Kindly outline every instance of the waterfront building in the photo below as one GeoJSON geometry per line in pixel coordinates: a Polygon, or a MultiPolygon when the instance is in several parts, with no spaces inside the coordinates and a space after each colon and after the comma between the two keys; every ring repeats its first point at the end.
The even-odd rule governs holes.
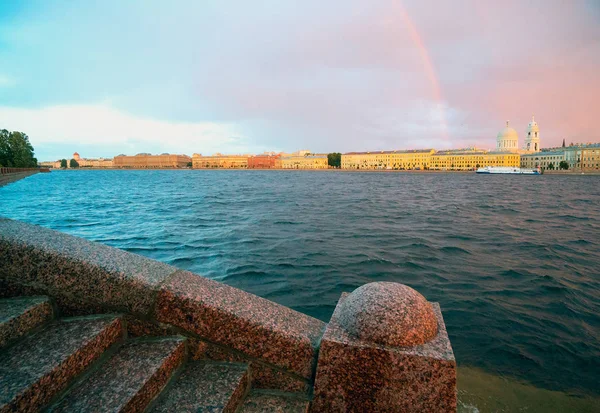
{"type": "Polygon", "coordinates": [[[509,121],[506,121],[506,127],[499,132],[497,136],[496,152],[519,152],[518,138],[518,134],[515,129],[511,128],[509,125],[509,121]]]}
{"type": "Polygon", "coordinates": [[[286,156],[281,156],[281,169],[329,169],[328,159],[326,154],[301,154],[297,153],[292,155],[286,156]]]}
{"type": "Polygon", "coordinates": [[[535,119],[532,115],[532,119],[529,123],[526,131],[526,135],[523,150],[527,152],[531,152],[536,153],[540,151],[540,144],[539,127],[535,119]]]}
{"type": "Polygon", "coordinates": [[[341,169],[376,169],[399,170],[408,170],[429,169],[430,161],[432,155],[435,151],[432,149],[423,149],[421,150],[405,150],[387,151],[365,152],[351,152],[342,154],[341,161],[341,169]]]}
{"type": "Polygon", "coordinates": [[[248,169],[282,169],[281,155],[277,154],[262,154],[260,155],[253,155],[248,158],[248,169]]]}
{"type": "Polygon", "coordinates": [[[583,172],[588,171],[596,171],[600,170],[600,143],[590,144],[578,144],[569,146],[564,148],[565,154],[565,159],[569,165],[569,169],[583,172]]]}
{"type": "MultiPolygon", "coordinates": [[[[91,159],[85,158],[81,158],[79,154],[76,151],[73,155],[73,159],[75,159],[78,163],[80,168],[91,168],[89,167],[98,168],[113,168],[113,159],[97,158],[98,159],[90,158],[91,159]]],[[[68,167],[70,167],[70,163],[68,161],[68,167]]]]}
{"type": "Polygon", "coordinates": [[[595,144],[591,145],[587,145],[580,148],[580,169],[583,171],[596,171],[600,170],[600,144],[595,144]]]}
{"type": "MultiPolygon", "coordinates": [[[[113,168],[113,159],[105,158],[81,158],[79,154],[76,152],[73,154],[71,159],[75,159],[78,163],[80,168],[113,168]]],[[[49,161],[41,162],[40,166],[44,167],[53,168],[57,169],[61,167],[61,159],[56,161],[49,161]]],[[[70,168],[70,163],[68,158],[67,161],[67,168],[70,168]]]]}
{"type": "Polygon", "coordinates": [[[432,155],[429,168],[433,170],[454,171],[466,171],[488,166],[495,166],[520,167],[520,154],[511,152],[490,152],[489,151],[474,149],[470,149],[450,150],[437,152],[432,155]]]}
{"type": "Polygon", "coordinates": [[[51,168],[59,168],[60,166],[60,161],[42,161],[44,162],[40,162],[39,165],[40,167],[51,168]]]}
{"type": "Polygon", "coordinates": [[[531,154],[525,154],[521,155],[521,168],[535,168],[540,167],[540,168],[553,170],[554,169],[559,169],[560,162],[566,160],[566,152],[563,150],[556,151],[552,150],[548,151],[545,150],[543,151],[531,154]]]}
{"type": "Polygon", "coordinates": [[[211,169],[215,168],[228,169],[246,169],[248,166],[248,161],[249,155],[225,155],[218,153],[211,156],[203,156],[200,154],[194,154],[192,158],[192,164],[194,169],[211,169]]]}
{"type": "Polygon", "coordinates": [[[121,155],[116,156],[113,160],[113,164],[115,168],[138,169],[151,169],[174,168],[185,168],[191,160],[190,156],[184,155],[170,154],[166,153],[159,155],[154,155],[147,153],[141,153],[133,156],[121,155]]]}

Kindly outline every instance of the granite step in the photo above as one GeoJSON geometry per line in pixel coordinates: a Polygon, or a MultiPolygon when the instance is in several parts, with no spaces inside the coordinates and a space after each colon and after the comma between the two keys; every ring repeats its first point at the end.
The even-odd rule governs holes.
{"type": "Polygon", "coordinates": [[[148,411],[154,413],[189,412],[234,413],[248,390],[250,382],[248,365],[243,363],[231,363],[201,361],[189,363],[182,372],[168,387],[148,411]]]}
{"type": "Polygon", "coordinates": [[[309,410],[310,402],[304,395],[291,393],[271,392],[263,390],[253,390],[246,398],[237,413],[258,413],[262,412],[283,413],[307,413],[309,410]]]}
{"type": "Polygon", "coordinates": [[[0,299],[0,348],[4,347],[38,327],[50,321],[53,317],[53,309],[49,297],[36,296],[34,297],[21,297],[0,299]]]}
{"type": "Polygon", "coordinates": [[[87,376],[73,386],[71,390],[49,410],[53,412],[81,412],[85,411],[136,412],[144,411],[148,405],[163,388],[170,378],[172,374],[184,361],[186,354],[186,346],[184,337],[178,337],[145,338],[128,341],[108,360],[87,376]]]}
{"type": "Polygon", "coordinates": [[[16,411],[36,411],[47,404],[53,397],[61,392],[81,373],[111,346],[122,338],[124,329],[120,317],[112,315],[80,317],[55,321],[41,330],[26,336],[19,342],[0,353],[0,413],[16,411]]]}

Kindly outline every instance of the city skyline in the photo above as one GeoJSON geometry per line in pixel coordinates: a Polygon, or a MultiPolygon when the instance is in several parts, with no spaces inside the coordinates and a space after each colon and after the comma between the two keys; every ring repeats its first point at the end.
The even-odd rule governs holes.
{"type": "Polygon", "coordinates": [[[597,142],[593,100],[600,92],[600,5],[589,0],[571,3],[510,1],[491,5],[469,0],[436,5],[436,9],[411,1],[352,2],[320,4],[309,2],[294,8],[274,2],[243,4],[182,2],[174,6],[156,2],[83,4],[71,5],[55,2],[25,1],[0,4],[0,128],[27,132],[40,160],[52,160],[77,151],[97,157],[110,157],[120,153],[233,153],[292,152],[302,147],[324,153],[429,148],[445,149],[475,146],[492,150],[498,132],[509,118],[522,143],[532,113],[540,123],[544,148],[571,142],[597,142]]]}

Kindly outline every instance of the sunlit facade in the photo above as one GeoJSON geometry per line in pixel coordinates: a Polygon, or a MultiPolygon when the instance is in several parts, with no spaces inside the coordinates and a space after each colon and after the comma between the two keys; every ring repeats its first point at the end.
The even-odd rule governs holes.
{"type": "Polygon", "coordinates": [[[248,157],[248,169],[281,169],[281,155],[262,154],[260,155],[254,155],[248,157]]]}
{"type": "Polygon", "coordinates": [[[314,155],[306,154],[308,155],[299,155],[283,156],[281,159],[281,169],[327,169],[329,168],[327,155],[318,154],[314,155]]]}
{"type": "Polygon", "coordinates": [[[465,171],[474,170],[481,167],[492,166],[520,167],[520,154],[509,152],[490,152],[482,150],[473,149],[471,150],[453,150],[437,152],[431,156],[430,166],[429,169],[447,171],[465,171]]]}
{"type": "Polygon", "coordinates": [[[428,169],[432,155],[435,151],[432,149],[426,149],[422,150],[407,150],[387,151],[365,152],[351,152],[342,154],[341,161],[341,169],[367,169],[374,170],[378,169],[391,170],[411,170],[428,169]]]}
{"type": "Polygon", "coordinates": [[[531,154],[527,154],[521,155],[521,167],[531,169],[539,167],[548,170],[558,170],[562,161],[566,161],[566,151],[542,151],[537,153],[531,154]]]}
{"type": "Polygon", "coordinates": [[[248,166],[248,159],[249,155],[225,155],[218,153],[211,156],[203,156],[200,154],[194,154],[192,158],[192,164],[194,169],[246,169],[248,166]]]}
{"type": "Polygon", "coordinates": [[[174,168],[185,168],[192,159],[186,155],[163,154],[159,155],[153,155],[145,153],[141,153],[133,156],[119,155],[113,158],[113,165],[115,168],[136,169],[151,169],[174,168]]]}

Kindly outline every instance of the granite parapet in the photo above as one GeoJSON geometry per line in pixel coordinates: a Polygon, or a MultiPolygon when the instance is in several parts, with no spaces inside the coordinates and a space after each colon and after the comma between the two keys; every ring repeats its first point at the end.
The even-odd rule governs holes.
{"type": "Polygon", "coordinates": [[[94,313],[110,311],[146,315],[150,314],[159,285],[170,275],[175,272],[176,268],[141,256],[41,227],[10,220],[0,220],[0,278],[16,281],[20,284],[56,298],[57,302],[68,308],[78,308],[85,307],[94,313]]]}
{"type": "Polygon", "coordinates": [[[290,371],[306,379],[311,378],[320,339],[325,326],[323,322],[267,300],[186,271],[178,271],[162,286],[156,307],[156,317],[159,321],[175,325],[192,332],[207,340],[236,350],[253,358],[258,358],[266,362],[290,371]]]}
{"type": "Polygon", "coordinates": [[[28,294],[49,295],[56,303],[61,316],[72,316],[118,312],[124,314],[128,330],[133,336],[184,334],[200,343],[192,354],[204,351],[207,359],[231,357],[253,362],[256,383],[261,386],[281,384],[280,389],[300,389],[312,382],[319,342],[325,327],[323,322],[270,301],[195,274],[134,254],[41,227],[7,219],[0,218],[0,297],[28,294]]]}
{"type": "Polygon", "coordinates": [[[400,347],[377,344],[357,337],[351,332],[344,328],[345,322],[339,323],[348,294],[343,294],[322,339],[315,385],[315,397],[310,411],[317,412],[341,412],[358,411],[381,412],[393,411],[404,412],[455,412],[457,407],[456,394],[456,363],[438,303],[431,303],[437,324],[437,334],[429,341],[420,345],[400,347]]]}

